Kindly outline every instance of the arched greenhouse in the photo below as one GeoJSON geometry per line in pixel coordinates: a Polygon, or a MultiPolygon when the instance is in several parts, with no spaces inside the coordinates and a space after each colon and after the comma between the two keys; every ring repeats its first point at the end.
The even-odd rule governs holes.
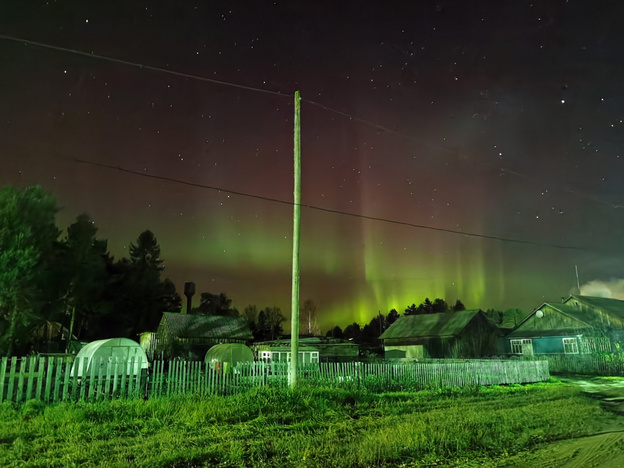
{"type": "Polygon", "coordinates": [[[130,339],[124,338],[111,338],[109,339],[99,340],[89,343],[82,348],[77,355],[71,370],[71,376],[77,373],[78,377],[103,374],[114,375],[136,375],[148,368],[148,361],[145,352],[138,343],[130,339]]]}

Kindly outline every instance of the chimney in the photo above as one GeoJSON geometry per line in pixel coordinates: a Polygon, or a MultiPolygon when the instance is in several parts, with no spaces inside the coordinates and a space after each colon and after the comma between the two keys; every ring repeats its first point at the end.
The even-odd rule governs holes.
{"type": "Polygon", "coordinates": [[[192,299],[192,298],[195,293],[195,283],[191,282],[186,282],[184,286],[184,295],[186,296],[187,300],[186,311],[181,312],[184,313],[189,314],[191,309],[192,299]]]}

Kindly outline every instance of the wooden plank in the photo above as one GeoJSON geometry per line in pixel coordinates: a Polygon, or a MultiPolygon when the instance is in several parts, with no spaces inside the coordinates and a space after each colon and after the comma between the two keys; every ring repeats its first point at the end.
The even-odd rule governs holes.
{"type": "Polygon", "coordinates": [[[54,372],[52,380],[53,382],[53,402],[59,402],[61,394],[62,370],[62,360],[61,356],[56,358],[52,358],[54,362],[54,372]]]}
{"type": "MultiPolygon", "coordinates": [[[[38,377],[36,387],[35,398],[38,400],[42,400],[42,394],[43,386],[45,378],[45,357],[38,357],[38,365],[37,369],[38,377]]],[[[1,371],[0,370],[0,382],[4,381],[1,371]]],[[[0,394],[0,402],[2,401],[2,397],[0,394]]]]}
{"type": "Polygon", "coordinates": [[[168,365],[167,376],[167,396],[170,396],[171,394],[171,377],[172,373],[173,363],[172,361],[169,361],[168,365]]]}
{"type": "Polygon", "coordinates": [[[123,398],[127,398],[129,394],[128,393],[128,384],[127,379],[128,363],[124,362],[120,364],[122,368],[120,370],[121,374],[120,383],[120,397],[123,398]]]}
{"type": "Polygon", "coordinates": [[[62,397],[63,401],[67,401],[69,399],[70,387],[70,382],[71,366],[72,358],[68,357],[62,358],[62,364],[64,372],[63,374],[63,384],[62,397]]]}
{"type": "Polygon", "coordinates": [[[37,356],[32,356],[28,358],[27,373],[27,388],[25,398],[26,402],[27,401],[33,398],[33,389],[35,381],[37,377],[36,368],[36,364],[37,356]]]}
{"type": "Polygon", "coordinates": [[[27,358],[20,358],[19,370],[17,376],[17,389],[16,394],[14,400],[17,404],[23,401],[24,393],[24,377],[26,370],[27,358]]]}
{"type": "MultiPolygon", "coordinates": [[[[104,385],[103,398],[110,399],[111,393],[111,375],[113,370],[113,366],[112,357],[109,357],[106,361],[104,370],[105,374],[104,385]]],[[[117,360],[115,357],[115,361],[117,360]]]]}
{"type": "Polygon", "coordinates": [[[0,360],[0,403],[2,403],[6,396],[5,390],[6,382],[6,373],[8,362],[8,357],[2,357],[0,360]]]}
{"type": "Polygon", "coordinates": [[[78,358],[74,358],[74,359],[70,367],[71,387],[71,397],[72,401],[76,401],[78,399],[80,390],[78,382],[79,382],[78,377],[78,358]]]}
{"type": "Polygon", "coordinates": [[[124,364],[119,358],[115,358],[112,367],[112,372],[113,378],[111,396],[113,399],[120,398],[120,392],[119,385],[121,377],[121,374],[123,374],[123,368],[124,364]]]}
{"type": "Polygon", "coordinates": [[[15,382],[17,371],[17,357],[13,356],[11,359],[11,363],[8,378],[9,376],[8,389],[6,399],[8,401],[13,401],[14,396],[14,392],[15,382]]]}
{"type": "Polygon", "coordinates": [[[89,357],[83,357],[78,359],[78,368],[79,370],[77,374],[80,376],[80,392],[79,399],[83,401],[86,397],[86,391],[87,385],[88,380],[86,374],[88,367],[89,357]]]}
{"type": "Polygon", "coordinates": [[[99,364],[99,358],[90,358],[88,365],[87,370],[89,374],[88,385],[89,383],[88,400],[93,401],[95,397],[97,384],[96,377],[96,368],[99,364]]]}
{"type": "Polygon", "coordinates": [[[135,357],[131,357],[129,362],[126,366],[126,371],[128,382],[128,391],[127,398],[134,398],[136,390],[135,386],[136,382],[134,378],[135,366],[135,357]]]}
{"type": "Polygon", "coordinates": [[[50,357],[47,360],[46,381],[44,395],[44,400],[47,404],[51,402],[51,396],[53,384],[54,362],[54,358],[50,357]]]}

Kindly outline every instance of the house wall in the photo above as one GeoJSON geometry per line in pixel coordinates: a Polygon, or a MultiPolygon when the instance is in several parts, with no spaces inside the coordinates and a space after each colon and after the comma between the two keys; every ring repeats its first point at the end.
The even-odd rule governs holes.
{"type": "Polygon", "coordinates": [[[523,323],[514,330],[514,332],[521,331],[544,331],[564,329],[585,329],[589,327],[585,324],[562,313],[545,304],[540,310],[543,312],[543,317],[539,317],[534,313],[523,323]]]}
{"type": "MultiPolygon", "coordinates": [[[[533,339],[533,350],[534,354],[564,354],[563,340],[564,336],[557,336],[555,337],[544,337],[533,339]]],[[[575,338],[570,336],[569,338],[575,338]]]]}
{"type": "Polygon", "coordinates": [[[583,339],[579,339],[578,335],[561,335],[557,336],[516,338],[507,338],[509,353],[511,353],[511,341],[514,340],[530,339],[533,352],[534,355],[547,354],[565,354],[563,339],[568,338],[575,339],[578,352],[581,353],[585,352],[586,348],[583,339]]]}
{"type": "Polygon", "coordinates": [[[423,345],[399,345],[395,346],[384,346],[384,351],[386,359],[403,358],[411,360],[422,359],[424,358],[424,349],[423,345]]]}
{"type": "Polygon", "coordinates": [[[418,338],[404,338],[386,339],[384,345],[384,350],[404,350],[406,353],[405,357],[410,359],[433,358],[438,358],[451,357],[447,355],[451,353],[456,343],[455,337],[443,338],[434,337],[428,338],[418,338]],[[411,355],[407,355],[408,351],[411,355]]]}
{"type": "Polygon", "coordinates": [[[455,350],[449,350],[449,352],[458,354],[455,356],[446,356],[449,357],[458,357],[475,358],[488,357],[496,355],[498,351],[498,340],[500,333],[499,329],[495,326],[483,315],[479,313],[469,322],[460,335],[455,350]]]}

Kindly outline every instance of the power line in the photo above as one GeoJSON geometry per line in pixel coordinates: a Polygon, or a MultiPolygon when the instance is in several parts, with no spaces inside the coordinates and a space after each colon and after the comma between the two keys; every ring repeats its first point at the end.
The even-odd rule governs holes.
{"type": "MultiPolygon", "coordinates": [[[[168,74],[180,77],[257,92],[268,94],[290,99],[292,93],[284,93],[240,84],[166,69],[93,53],[89,53],[75,49],[67,48],[16,37],[0,34],[0,39],[3,39],[35,46],[79,55],[134,67],[168,74]]],[[[301,101],[325,110],[375,128],[385,133],[392,134],[411,140],[430,148],[435,148],[451,155],[455,153],[445,146],[425,142],[411,135],[353,115],[311,100],[302,98],[301,101]]],[[[593,195],[565,188],[558,189],[613,208],[623,208],[623,204],[610,202],[593,195]]],[[[510,174],[522,179],[528,180],[540,184],[544,182],[524,174],[506,168],[496,167],[502,174],[510,174]]],[[[494,166],[473,160],[477,164],[494,170],[494,166]]]]}
{"type": "Polygon", "coordinates": [[[43,43],[21,38],[4,35],[0,34],[0,39],[11,40],[9,41],[19,42],[40,47],[79,55],[134,67],[154,71],[170,74],[176,76],[228,86],[242,89],[290,98],[290,96],[277,91],[273,91],[239,84],[231,82],[209,78],[191,74],[175,71],[153,66],[141,64],[108,56],[101,55],[63,47],[43,43]]]}
{"type": "MultiPolygon", "coordinates": [[[[581,247],[542,243],[537,242],[491,235],[467,232],[412,223],[385,218],[370,216],[317,206],[308,204],[300,204],[300,206],[314,210],[357,218],[427,230],[452,234],[511,243],[569,250],[585,251],[589,250],[581,247]]],[[[195,183],[169,177],[150,174],[107,164],[74,158],[73,161],[84,164],[116,170],[133,175],[175,183],[203,189],[208,189],[240,196],[293,206],[293,202],[285,200],[237,191],[204,184],[195,183]]]]}

